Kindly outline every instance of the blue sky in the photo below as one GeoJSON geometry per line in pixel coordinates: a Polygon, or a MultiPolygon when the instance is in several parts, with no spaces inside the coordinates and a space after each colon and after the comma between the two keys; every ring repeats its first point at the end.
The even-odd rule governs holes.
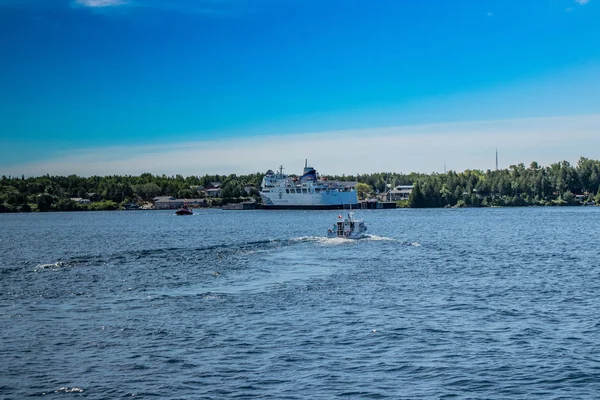
{"type": "Polygon", "coordinates": [[[433,172],[446,162],[452,169],[491,168],[494,149],[498,147],[506,162],[575,160],[580,156],[600,158],[590,145],[600,131],[600,27],[600,0],[459,1],[361,0],[0,0],[0,174],[90,174],[155,172],[189,174],[254,172],[288,163],[294,165],[307,157],[324,173],[351,173],[389,170],[433,172]],[[545,146],[543,136],[526,147],[517,139],[552,128],[552,146],[545,146]],[[341,143],[367,137],[373,140],[345,155],[338,155],[341,143]],[[297,150],[307,139],[327,151],[297,150]],[[443,151],[459,140],[465,140],[451,152],[443,151]],[[273,144],[278,140],[288,144],[283,150],[273,144]],[[382,162],[383,148],[390,152],[382,162]],[[329,159],[342,156],[333,164],[329,159]]]}

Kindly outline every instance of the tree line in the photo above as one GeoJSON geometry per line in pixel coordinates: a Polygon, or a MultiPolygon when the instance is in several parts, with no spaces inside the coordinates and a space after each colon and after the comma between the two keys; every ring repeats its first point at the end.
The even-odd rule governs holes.
{"type": "MultiPolygon", "coordinates": [[[[158,196],[172,196],[177,198],[194,199],[202,197],[198,187],[208,188],[213,183],[220,183],[221,197],[236,198],[247,196],[245,185],[259,185],[263,174],[254,174],[239,176],[233,175],[212,175],[183,177],[182,175],[168,176],[145,173],[138,176],[102,176],[82,177],[75,175],[64,176],[16,177],[1,176],[0,185],[0,212],[4,212],[106,210],[120,209],[131,203],[143,204],[158,196]],[[91,204],[80,204],[75,198],[89,199],[91,204]]],[[[256,191],[252,195],[259,195],[256,191]]]]}
{"type": "MultiPolygon", "coordinates": [[[[527,168],[523,163],[498,170],[453,172],[425,174],[380,173],[336,176],[327,176],[329,180],[358,181],[362,197],[372,197],[386,193],[390,188],[399,185],[414,185],[410,200],[399,205],[417,208],[424,207],[464,207],[551,205],[576,205],[582,202],[600,204],[600,161],[581,157],[575,166],[564,160],[544,167],[533,161],[527,168]]],[[[224,199],[233,199],[249,196],[243,187],[250,185],[258,188],[264,174],[236,175],[170,176],[145,173],[138,176],[103,176],[82,177],[75,175],[64,176],[16,177],[1,176],[0,185],[0,212],[61,211],[119,209],[128,204],[150,202],[155,196],[172,196],[178,198],[193,199],[202,197],[202,193],[197,190],[197,186],[210,187],[213,182],[220,182],[221,198],[216,200],[216,206],[224,199]],[[72,198],[85,198],[90,200],[90,204],[80,204],[72,198]]],[[[259,200],[258,193],[256,189],[249,194],[259,200]]]]}
{"type": "Polygon", "coordinates": [[[445,174],[435,174],[419,177],[414,181],[415,185],[407,206],[418,208],[427,207],[459,207],[468,206],[475,207],[498,206],[538,206],[600,204],[600,162],[581,157],[575,166],[564,160],[544,167],[533,161],[527,168],[523,163],[504,169],[484,172],[476,170],[468,170],[461,173],[449,172],[445,174]]]}

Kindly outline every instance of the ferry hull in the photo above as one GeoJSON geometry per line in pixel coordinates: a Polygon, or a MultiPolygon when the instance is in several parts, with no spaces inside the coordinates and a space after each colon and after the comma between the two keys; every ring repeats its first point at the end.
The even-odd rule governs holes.
{"type": "Polygon", "coordinates": [[[358,199],[355,191],[348,191],[342,192],[335,190],[328,191],[323,193],[300,193],[290,194],[285,192],[283,188],[276,188],[273,192],[267,193],[261,193],[262,202],[264,208],[277,209],[340,209],[352,207],[353,208],[358,208],[358,199]]]}
{"type": "Polygon", "coordinates": [[[344,205],[262,205],[259,207],[260,209],[279,210],[326,210],[349,209],[359,209],[361,205],[357,204],[348,204],[344,205]]]}

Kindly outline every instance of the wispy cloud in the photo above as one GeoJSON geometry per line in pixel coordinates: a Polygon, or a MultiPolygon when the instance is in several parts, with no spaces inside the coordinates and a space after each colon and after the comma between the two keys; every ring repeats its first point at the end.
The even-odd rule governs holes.
{"type": "Polygon", "coordinates": [[[203,175],[207,173],[236,174],[250,173],[272,169],[281,164],[288,168],[289,173],[299,172],[306,158],[324,174],[350,174],[389,171],[404,172],[442,172],[444,159],[449,169],[457,170],[494,168],[495,149],[499,148],[501,167],[522,162],[527,163],[535,160],[544,165],[563,160],[574,162],[581,156],[598,158],[593,149],[600,148],[600,114],[582,116],[467,122],[310,133],[294,135],[181,143],[171,145],[139,146],[83,149],[53,160],[3,168],[2,174],[17,176],[22,174],[35,176],[44,174],[61,175],[76,174],[80,175],[137,174],[148,172],[163,174],[203,175]]]}
{"type": "Polygon", "coordinates": [[[178,14],[212,18],[239,17],[258,13],[264,8],[268,7],[266,1],[256,0],[0,0],[0,8],[5,8],[24,10],[60,10],[64,9],[91,10],[101,15],[111,15],[116,12],[121,13],[125,11],[126,15],[145,14],[149,12],[155,12],[159,15],[164,14],[178,14]]]}
{"type": "MultiPolygon", "coordinates": [[[[591,1],[589,0],[574,0],[575,3],[579,6],[583,6],[589,3],[591,1]]],[[[574,11],[576,6],[572,7],[568,7],[564,10],[567,12],[571,12],[574,11]]]]}
{"type": "Polygon", "coordinates": [[[171,12],[194,15],[215,16],[231,16],[246,12],[254,8],[253,2],[244,0],[72,0],[71,5],[76,8],[85,8],[102,9],[117,8],[117,6],[126,6],[131,11],[138,10],[155,10],[159,12],[171,12]]]}
{"type": "Polygon", "coordinates": [[[185,14],[191,14],[213,16],[217,16],[236,15],[245,12],[249,7],[252,8],[253,0],[248,1],[246,0],[181,0],[176,1],[172,0],[150,0],[143,3],[139,2],[135,2],[135,6],[164,11],[184,13],[185,14]]]}
{"type": "Polygon", "coordinates": [[[78,5],[82,6],[95,8],[100,7],[111,7],[118,6],[126,4],[126,0],[75,0],[75,4],[78,5]]]}

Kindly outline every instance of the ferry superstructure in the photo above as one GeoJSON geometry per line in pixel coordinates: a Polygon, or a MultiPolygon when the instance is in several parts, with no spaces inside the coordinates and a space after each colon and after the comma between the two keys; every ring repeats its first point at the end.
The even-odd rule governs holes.
{"type": "Polygon", "coordinates": [[[316,170],[305,163],[303,173],[299,178],[287,176],[283,172],[283,165],[279,168],[278,173],[268,170],[262,181],[260,194],[264,208],[281,209],[328,209],[357,208],[358,200],[356,191],[351,183],[345,182],[337,182],[320,179],[316,170]]]}

